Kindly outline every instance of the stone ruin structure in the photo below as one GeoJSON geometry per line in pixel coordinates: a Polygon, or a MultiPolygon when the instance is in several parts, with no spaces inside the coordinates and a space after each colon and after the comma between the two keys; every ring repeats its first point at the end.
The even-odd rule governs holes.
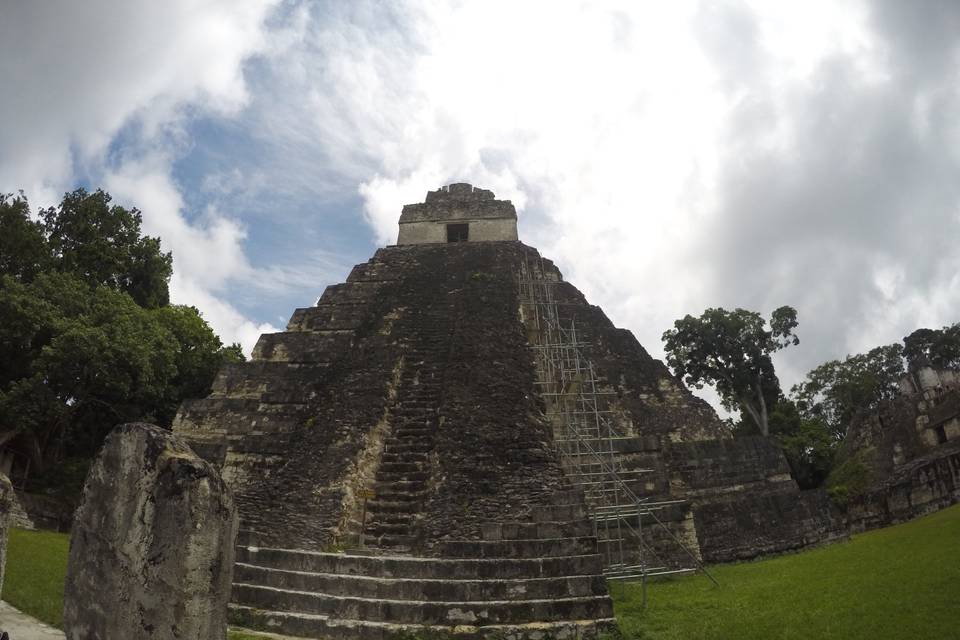
{"type": "Polygon", "coordinates": [[[250,362],[225,366],[208,398],[183,403],[173,427],[201,456],[218,466],[235,495],[241,521],[230,614],[236,624],[304,637],[382,638],[401,633],[518,637],[592,637],[615,625],[605,580],[692,569],[699,561],[718,562],[802,547],[842,534],[823,492],[800,492],[780,451],[764,438],[733,439],[714,411],[646,352],[629,331],[617,328],[533,248],[517,241],[515,209],[488,191],[457,183],[428,194],[425,203],[404,206],[398,244],[378,250],[368,262],[355,266],[344,283],[328,286],[315,306],[295,310],[285,331],[261,336],[250,362]]]}
{"type": "Polygon", "coordinates": [[[881,405],[877,411],[860,415],[852,422],[840,453],[840,465],[853,468],[844,475],[857,477],[860,486],[854,486],[848,507],[849,524],[855,529],[873,528],[900,522],[935,511],[960,501],[960,375],[956,371],[935,369],[925,363],[913,363],[908,374],[900,383],[901,395],[881,405]]]}
{"type": "Polygon", "coordinates": [[[226,640],[226,606],[230,590],[237,522],[232,497],[214,467],[201,459],[178,437],[154,425],[134,423],[118,426],[111,432],[87,476],[81,505],[76,513],[71,538],[64,597],[64,624],[67,640],[165,639],[198,640],[226,640]]]}
{"type": "Polygon", "coordinates": [[[518,240],[516,212],[511,202],[496,200],[492,191],[474,188],[467,184],[453,184],[428,194],[424,203],[404,205],[399,222],[398,245],[477,241],[514,241],[518,240]]]}
{"type": "Polygon", "coordinates": [[[16,498],[13,487],[7,476],[0,473],[0,594],[2,594],[3,583],[5,574],[6,560],[10,529],[16,525],[16,521],[14,515],[14,506],[16,503],[16,498]]]}

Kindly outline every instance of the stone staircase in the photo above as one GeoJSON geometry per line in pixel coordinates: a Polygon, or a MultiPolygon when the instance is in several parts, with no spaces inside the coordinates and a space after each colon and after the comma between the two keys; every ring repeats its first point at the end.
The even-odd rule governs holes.
{"type": "Polygon", "coordinates": [[[417,342],[406,350],[404,367],[399,382],[391,432],[384,442],[384,447],[373,485],[374,498],[367,503],[367,521],[364,529],[366,545],[399,552],[408,551],[416,544],[418,521],[432,474],[431,456],[434,452],[436,431],[442,419],[438,412],[442,402],[443,372],[451,333],[442,314],[419,313],[412,321],[417,342]]]}
{"type": "Polygon", "coordinates": [[[243,546],[238,548],[230,613],[233,625],[302,637],[377,640],[403,636],[477,638],[592,638],[616,628],[596,540],[589,532],[590,524],[581,505],[535,507],[532,522],[503,522],[484,526],[482,540],[441,542],[439,557],[327,553],[243,546]]]}

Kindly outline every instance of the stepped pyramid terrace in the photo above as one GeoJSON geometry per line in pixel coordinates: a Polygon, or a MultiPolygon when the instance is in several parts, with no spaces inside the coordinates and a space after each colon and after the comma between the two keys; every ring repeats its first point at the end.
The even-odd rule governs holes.
{"type": "Polygon", "coordinates": [[[569,282],[551,261],[517,239],[517,213],[510,202],[467,184],[452,184],[401,210],[398,244],[379,249],[369,261],[354,267],[344,283],[328,286],[314,307],[295,310],[285,331],[261,336],[250,362],[227,366],[219,373],[210,397],[183,404],[173,427],[199,455],[219,466],[237,501],[240,525],[230,616],[237,625],[310,638],[384,638],[403,633],[515,638],[592,637],[615,627],[607,581],[697,570],[701,563],[734,560],[815,544],[844,534],[823,491],[800,492],[780,451],[764,438],[733,438],[710,406],[694,396],[625,329],[618,329],[569,282]]]}

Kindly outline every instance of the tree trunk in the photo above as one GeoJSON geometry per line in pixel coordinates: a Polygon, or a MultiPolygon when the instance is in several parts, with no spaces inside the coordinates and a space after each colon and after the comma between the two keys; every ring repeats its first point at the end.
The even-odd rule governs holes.
{"type": "MultiPolygon", "coordinates": [[[[30,471],[41,472],[45,469],[46,463],[40,441],[34,432],[28,430],[23,433],[21,441],[25,444],[30,461],[30,471]]],[[[25,476],[24,481],[27,481],[25,476]]]]}
{"type": "Polygon", "coordinates": [[[740,402],[741,407],[745,410],[763,434],[764,430],[764,424],[762,421],[760,414],[749,399],[741,399],[740,402]]]}
{"type": "Polygon", "coordinates": [[[760,406],[760,420],[759,424],[762,435],[769,436],[768,411],[763,393],[761,373],[758,372],[757,376],[756,391],[760,406]]]}

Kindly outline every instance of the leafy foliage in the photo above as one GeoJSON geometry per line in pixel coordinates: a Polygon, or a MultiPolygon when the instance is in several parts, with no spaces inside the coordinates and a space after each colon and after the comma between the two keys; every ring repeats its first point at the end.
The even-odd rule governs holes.
{"type": "Polygon", "coordinates": [[[863,494],[871,484],[872,474],[869,465],[865,462],[863,453],[858,453],[840,462],[831,472],[826,482],[827,486],[827,491],[834,503],[842,508],[846,507],[849,500],[863,494]]]}
{"type": "Polygon", "coordinates": [[[918,329],[903,339],[904,345],[904,356],[912,366],[920,366],[926,363],[938,369],[960,369],[960,322],[937,330],[925,328],[918,329]]]}
{"type": "Polygon", "coordinates": [[[66,194],[60,206],[40,211],[41,223],[31,221],[25,198],[0,196],[0,332],[0,432],[15,432],[27,443],[35,471],[93,455],[114,424],[142,420],[169,426],[182,399],[205,396],[221,363],[244,359],[239,345],[224,346],[195,308],[167,305],[171,255],[160,252],[159,239],[140,236],[140,212],[110,205],[110,196],[100,190],[92,194],[79,190],[66,194]]]}
{"type": "Polygon", "coordinates": [[[791,395],[805,419],[821,421],[837,441],[844,439],[849,422],[858,412],[876,409],[880,402],[894,397],[899,391],[898,383],[905,373],[903,362],[904,349],[898,343],[874,348],[867,353],[850,356],[841,361],[835,360],[824,363],[808,373],[805,380],[792,388],[791,395]]]}
{"type": "Polygon", "coordinates": [[[155,308],[169,304],[168,282],[172,271],[172,255],[161,252],[159,238],[141,236],[142,214],[136,209],[126,209],[116,205],[110,206],[111,196],[100,189],[91,194],[83,189],[78,189],[71,193],[67,193],[59,206],[41,210],[40,214],[48,244],[59,270],[77,275],[91,285],[105,285],[112,289],[127,293],[141,306],[155,308]]]}
{"type": "Polygon", "coordinates": [[[0,194],[0,228],[3,232],[0,236],[0,272],[22,281],[30,280],[47,267],[50,259],[42,225],[30,219],[28,203],[24,195],[0,194]]]}
{"type": "Polygon", "coordinates": [[[726,409],[741,410],[748,414],[763,435],[769,435],[768,408],[781,394],[770,355],[786,346],[798,344],[799,340],[793,332],[797,325],[796,311],[788,305],[775,310],[771,316],[768,329],[762,316],[758,313],[738,308],[731,312],[721,308],[709,308],[698,318],[688,315],[674,323],[674,327],[663,334],[668,365],[689,385],[700,388],[707,384],[714,384],[726,409]]]}
{"type": "Polygon", "coordinates": [[[770,415],[770,432],[782,449],[791,468],[792,474],[802,490],[821,486],[826,480],[831,471],[838,443],[830,434],[821,420],[803,417],[793,402],[783,399],[775,405],[770,415]]]}

